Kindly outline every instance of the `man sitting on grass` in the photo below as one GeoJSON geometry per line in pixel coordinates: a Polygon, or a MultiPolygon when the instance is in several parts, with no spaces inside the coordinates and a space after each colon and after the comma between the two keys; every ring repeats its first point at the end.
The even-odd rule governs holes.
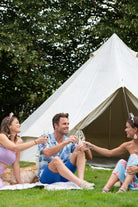
{"type": "Polygon", "coordinates": [[[49,135],[49,140],[47,143],[43,143],[38,146],[39,152],[39,164],[38,177],[41,183],[45,183],[50,184],[56,182],[64,182],[71,181],[73,182],[82,188],[89,189],[89,188],[93,188],[94,184],[93,183],[89,183],[86,181],[84,181],[85,162],[85,158],[90,159],[92,159],[92,155],[90,150],[85,149],[83,142],[80,146],[79,151],[75,148],[75,144],[78,144],[79,139],[75,136],[74,135],[67,137],[67,136],[69,129],[69,122],[68,113],[59,113],[54,116],[52,121],[54,129],[54,133],[50,134],[49,135]],[[77,168],[77,172],[78,176],[74,174],[76,170],[77,168]]]}

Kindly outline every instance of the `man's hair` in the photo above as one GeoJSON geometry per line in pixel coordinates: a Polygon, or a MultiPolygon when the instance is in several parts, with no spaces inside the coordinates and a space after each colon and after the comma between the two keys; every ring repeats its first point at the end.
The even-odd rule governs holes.
{"type": "Polygon", "coordinates": [[[55,115],[52,120],[53,128],[55,129],[54,123],[55,124],[57,124],[58,125],[61,117],[62,118],[68,118],[69,116],[69,114],[67,113],[59,113],[55,115]]]}

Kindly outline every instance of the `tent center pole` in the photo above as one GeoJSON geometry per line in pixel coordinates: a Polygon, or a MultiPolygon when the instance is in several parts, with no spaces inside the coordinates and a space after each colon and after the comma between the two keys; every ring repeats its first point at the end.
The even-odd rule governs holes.
{"type": "Polygon", "coordinates": [[[110,149],[111,145],[111,104],[109,107],[109,126],[108,139],[108,149],[110,149]]]}

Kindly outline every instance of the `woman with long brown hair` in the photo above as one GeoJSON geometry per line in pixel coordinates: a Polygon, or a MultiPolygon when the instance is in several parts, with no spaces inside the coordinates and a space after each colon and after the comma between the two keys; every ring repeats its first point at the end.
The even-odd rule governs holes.
{"type": "Polygon", "coordinates": [[[22,131],[20,129],[21,125],[20,125],[18,120],[17,117],[13,116],[13,113],[10,113],[10,115],[4,118],[1,123],[0,142],[0,189],[4,185],[2,180],[1,177],[2,174],[5,170],[7,168],[12,164],[13,168],[13,171],[18,184],[24,183],[21,181],[20,174],[20,165],[19,167],[20,152],[34,146],[34,145],[43,143],[47,142],[47,139],[45,139],[45,136],[43,136],[39,138],[29,142],[25,143],[23,143],[21,138],[17,135],[22,131]]]}

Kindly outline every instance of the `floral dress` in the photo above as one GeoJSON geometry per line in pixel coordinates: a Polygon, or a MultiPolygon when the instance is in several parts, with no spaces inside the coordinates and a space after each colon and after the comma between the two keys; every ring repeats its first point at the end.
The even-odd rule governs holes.
{"type": "MultiPolygon", "coordinates": [[[[123,183],[127,175],[126,171],[127,171],[128,166],[137,165],[138,165],[138,154],[132,154],[129,156],[128,163],[126,160],[122,159],[117,162],[119,163],[117,163],[115,168],[112,173],[116,175],[121,182],[122,183],[123,183]]],[[[134,177],[135,178],[133,178],[128,187],[129,189],[134,190],[138,190],[138,178],[136,173],[134,177]]]]}

